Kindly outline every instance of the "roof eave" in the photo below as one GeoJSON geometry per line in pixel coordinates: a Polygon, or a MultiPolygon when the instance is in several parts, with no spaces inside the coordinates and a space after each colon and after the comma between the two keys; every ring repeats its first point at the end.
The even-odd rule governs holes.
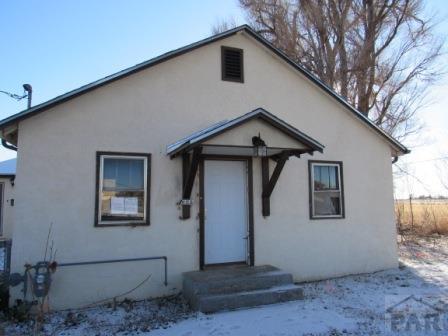
{"type": "Polygon", "coordinates": [[[241,32],[245,32],[264,45],[290,65],[350,110],[357,117],[368,125],[389,142],[393,147],[397,147],[402,154],[407,154],[411,152],[403,145],[385,132],[352,106],[342,97],[311,73],[288,57],[285,53],[278,49],[247,25],[243,25],[221,33],[166,53],[147,61],[141,63],[71,91],[28,109],[11,116],[0,121],[0,129],[4,128],[62,103],[66,101],[120,79],[152,66],[183,54],[190,51],[220,40],[241,32]]]}
{"type": "Polygon", "coordinates": [[[251,29],[248,25],[243,25],[221,33],[214,35],[180,48],[168,52],[144,62],[138,64],[98,80],[85,85],[30,108],[15,114],[0,121],[0,128],[3,128],[17,122],[65,102],[66,101],[105,85],[128,76],[152,66],[183,54],[211,43],[215,42],[233,35],[246,29],[251,29]]]}
{"type": "Polygon", "coordinates": [[[403,155],[410,153],[410,150],[408,149],[397,140],[388,134],[384,131],[378,126],[373,123],[368,117],[364,116],[361,112],[356,109],[350,104],[341,96],[314,75],[311,72],[304,68],[294,61],[282,51],[274,46],[268,41],[255,32],[252,28],[248,27],[247,32],[255,39],[261,43],[266,46],[278,56],[284,60],[295,69],[297,70],[319,87],[329,94],[339,102],[342,104],[358,117],[361,121],[365,122],[372,128],[380,135],[384,137],[390,142],[392,146],[396,146],[403,155]]]}
{"type": "Polygon", "coordinates": [[[309,148],[310,152],[317,151],[322,153],[325,146],[277,117],[271,113],[262,108],[258,108],[241,116],[225,122],[218,123],[216,128],[212,128],[207,132],[198,131],[198,137],[187,136],[185,142],[176,147],[173,145],[178,144],[183,140],[181,140],[167,147],[167,155],[173,158],[182,153],[190,150],[195,147],[200,145],[204,142],[246,122],[258,118],[262,119],[267,123],[288,135],[309,148]],[[171,151],[169,147],[173,148],[171,151]]]}
{"type": "Polygon", "coordinates": [[[17,175],[13,173],[9,173],[1,174],[0,172],[0,178],[11,178],[16,176],[17,175]]]}

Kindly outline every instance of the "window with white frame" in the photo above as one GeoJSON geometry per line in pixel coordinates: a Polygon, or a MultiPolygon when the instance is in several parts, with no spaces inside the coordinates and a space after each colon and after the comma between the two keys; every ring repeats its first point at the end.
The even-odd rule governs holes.
{"type": "Polygon", "coordinates": [[[343,182],[342,175],[342,162],[320,161],[309,161],[310,183],[310,216],[312,219],[323,218],[343,218],[344,216],[343,182]]]}
{"type": "Polygon", "coordinates": [[[97,152],[97,183],[96,214],[95,223],[97,226],[106,225],[149,225],[149,198],[150,164],[150,154],[121,153],[109,152],[97,152]]]}

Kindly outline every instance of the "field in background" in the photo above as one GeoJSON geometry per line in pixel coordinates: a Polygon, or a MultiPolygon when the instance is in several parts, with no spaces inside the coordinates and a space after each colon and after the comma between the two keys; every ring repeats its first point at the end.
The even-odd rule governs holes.
{"type": "Polygon", "coordinates": [[[448,199],[410,199],[405,200],[395,200],[395,209],[398,232],[410,232],[423,235],[435,233],[442,234],[448,234],[448,199]]]}

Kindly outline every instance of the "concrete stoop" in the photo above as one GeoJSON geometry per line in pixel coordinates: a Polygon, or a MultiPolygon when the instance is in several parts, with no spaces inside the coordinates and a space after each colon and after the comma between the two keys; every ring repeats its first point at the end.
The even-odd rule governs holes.
{"type": "Polygon", "coordinates": [[[252,267],[242,266],[227,267],[184,273],[183,280],[183,294],[190,303],[193,309],[206,313],[211,313],[224,310],[229,310],[246,307],[251,307],[289,301],[303,299],[303,293],[302,289],[294,284],[292,275],[277,268],[269,265],[252,267]]]}

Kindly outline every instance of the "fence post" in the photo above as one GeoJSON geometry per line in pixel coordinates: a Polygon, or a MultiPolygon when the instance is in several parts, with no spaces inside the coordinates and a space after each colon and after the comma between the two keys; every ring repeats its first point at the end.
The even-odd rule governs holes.
{"type": "Polygon", "coordinates": [[[414,217],[413,213],[412,198],[412,194],[410,194],[409,197],[410,210],[411,216],[411,224],[412,232],[414,232],[414,217]]]}

